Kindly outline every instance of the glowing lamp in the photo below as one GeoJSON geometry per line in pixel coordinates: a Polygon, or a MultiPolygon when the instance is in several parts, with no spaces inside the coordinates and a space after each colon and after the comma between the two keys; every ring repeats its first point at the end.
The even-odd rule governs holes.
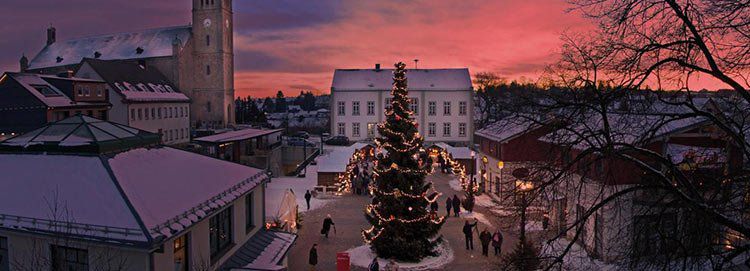
{"type": "Polygon", "coordinates": [[[504,162],[502,161],[498,161],[497,165],[498,169],[503,169],[504,167],[504,162]]]}

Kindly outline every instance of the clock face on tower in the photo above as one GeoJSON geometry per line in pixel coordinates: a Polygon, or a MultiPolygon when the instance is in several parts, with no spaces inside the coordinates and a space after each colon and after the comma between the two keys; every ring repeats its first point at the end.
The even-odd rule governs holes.
{"type": "Polygon", "coordinates": [[[206,19],[203,21],[204,27],[206,27],[207,28],[211,26],[212,21],[210,19],[206,19]]]}

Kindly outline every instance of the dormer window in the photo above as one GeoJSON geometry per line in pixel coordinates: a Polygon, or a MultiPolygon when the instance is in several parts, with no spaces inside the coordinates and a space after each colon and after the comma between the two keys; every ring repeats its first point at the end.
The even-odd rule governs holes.
{"type": "Polygon", "coordinates": [[[136,50],[136,54],[142,54],[144,51],[145,50],[141,47],[137,47],[136,50]]]}
{"type": "Polygon", "coordinates": [[[94,58],[96,58],[96,59],[100,58],[102,54],[100,52],[96,51],[95,53],[94,51],[94,58]]]}
{"type": "Polygon", "coordinates": [[[62,57],[58,56],[56,59],[57,64],[58,63],[61,63],[64,59],[62,57]]]}

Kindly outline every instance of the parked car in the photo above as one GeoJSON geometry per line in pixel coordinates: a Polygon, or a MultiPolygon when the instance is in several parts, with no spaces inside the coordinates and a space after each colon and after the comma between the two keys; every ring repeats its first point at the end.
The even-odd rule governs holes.
{"type": "Polygon", "coordinates": [[[290,136],[293,137],[307,139],[311,136],[310,135],[308,132],[304,131],[301,131],[297,132],[290,136]]]}
{"type": "Polygon", "coordinates": [[[291,137],[287,139],[287,145],[290,146],[299,146],[316,147],[316,144],[303,138],[291,137]]]}
{"type": "Polygon", "coordinates": [[[325,141],[326,144],[331,145],[347,146],[349,145],[349,141],[348,137],[344,136],[334,136],[325,141]]]}

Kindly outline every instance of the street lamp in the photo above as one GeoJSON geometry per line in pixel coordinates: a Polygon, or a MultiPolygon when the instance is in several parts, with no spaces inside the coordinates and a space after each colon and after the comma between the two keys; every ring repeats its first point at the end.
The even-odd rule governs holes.
{"type": "Polygon", "coordinates": [[[470,184],[469,191],[469,195],[473,202],[474,192],[475,181],[474,177],[475,171],[475,165],[476,163],[475,158],[476,154],[475,151],[472,150],[470,153],[471,158],[472,162],[470,184]]]}
{"type": "Polygon", "coordinates": [[[525,227],[526,223],[526,210],[528,206],[526,194],[534,189],[534,184],[529,181],[516,180],[515,185],[517,191],[521,193],[522,198],[521,207],[521,215],[519,240],[522,246],[526,245],[525,244],[526,237],[525,235],[526,231],[525,227]]]}

